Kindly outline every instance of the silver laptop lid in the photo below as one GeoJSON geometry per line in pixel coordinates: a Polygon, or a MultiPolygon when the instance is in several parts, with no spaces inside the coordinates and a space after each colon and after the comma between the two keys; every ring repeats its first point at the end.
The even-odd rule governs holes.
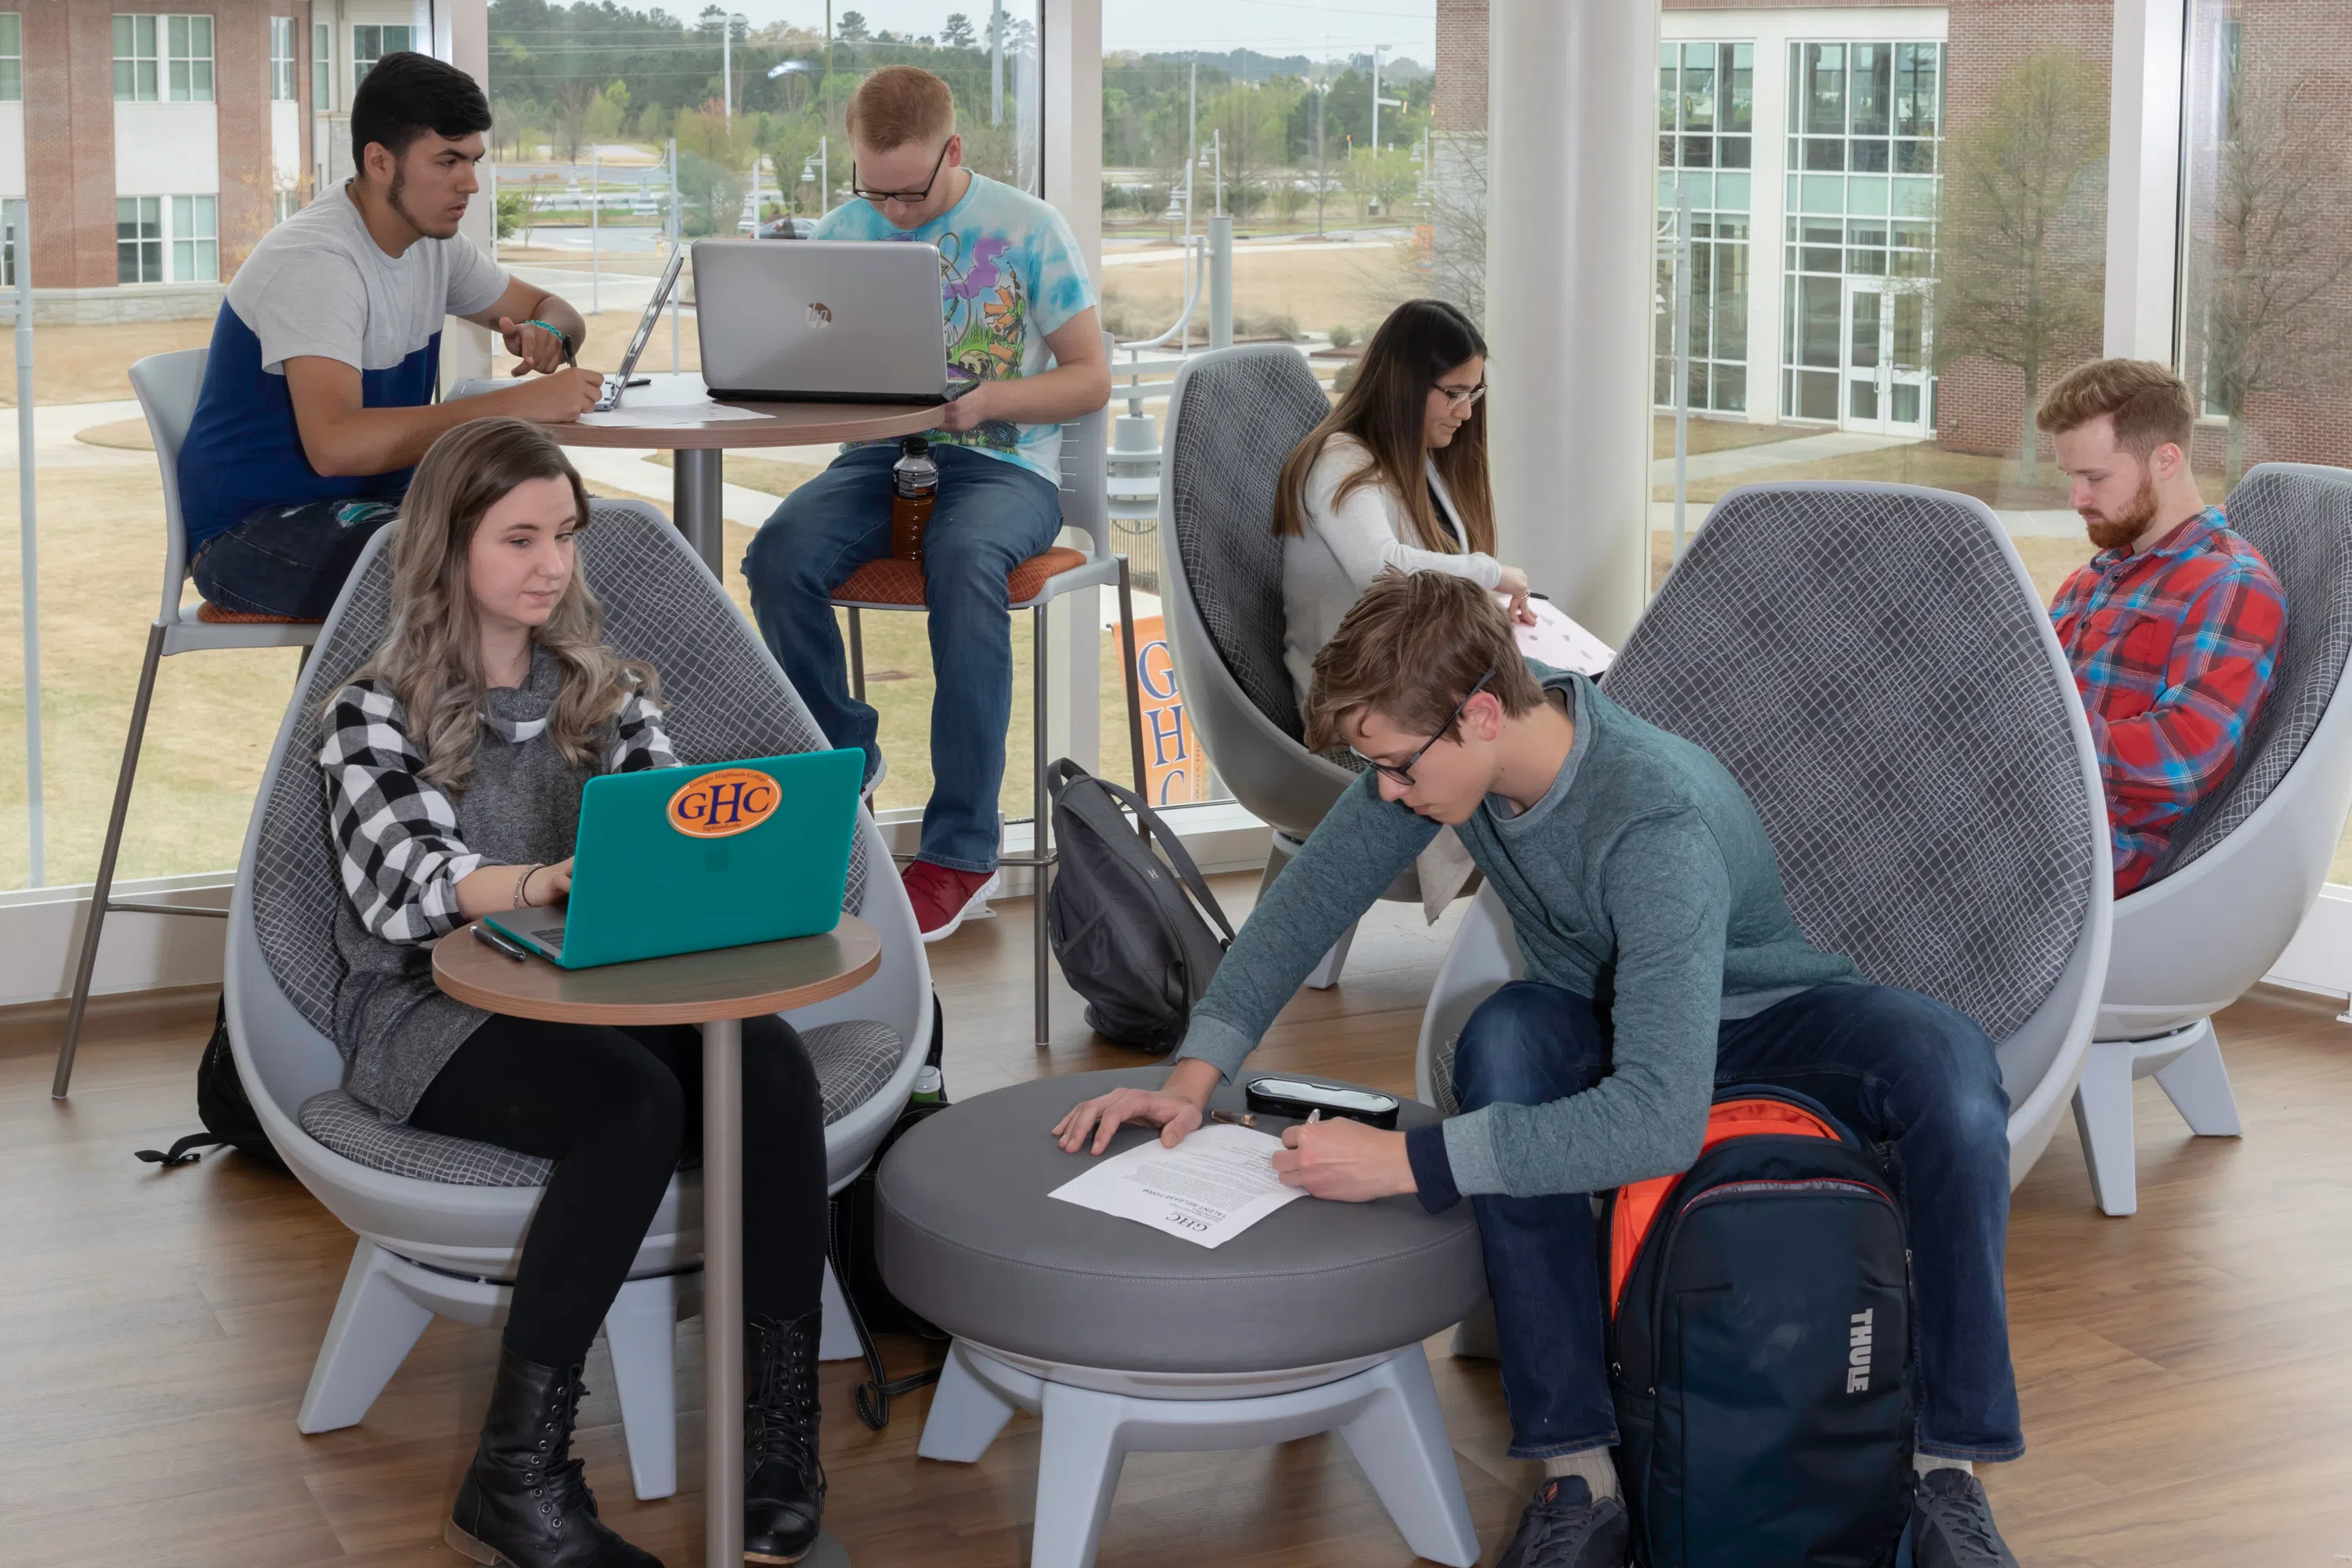
{"type": "Polygon", "coordinates": [[[752,238],[695,242],[697,321],[703,377],[714,399],[925,402],[942,401],[948,385],[939,250],[931,245],[907,241],[804,241],[787,246],[752,238]]]}
{"type": "Polygon", "coordinates": [[[674,247],[651,299],[638,323],[614,374],[624,384],[632,374],[678,278],[688,247],[681,245],[674,247]]]}

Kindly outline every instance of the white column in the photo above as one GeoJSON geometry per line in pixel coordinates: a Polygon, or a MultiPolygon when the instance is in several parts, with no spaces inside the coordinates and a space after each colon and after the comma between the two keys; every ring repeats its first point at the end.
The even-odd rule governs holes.
{"type": "MultiPolygon", "coordinates": [[[[1099,289],[1101,281],[1101,0],[1045,0],[1042,40],[1044,191],[1069,225],[1099,289]]],[[[1064,596],[1052,610],[1048,653],[1051,711],[1047,727],[1049,757],[1068,756],[1092,771],[1100,751],[1100,591],[1086,590],[1064,596]]]]}
{"type": "Polygon", "coordinates": [[[2169,364],[2175,361],[2179,178],[2183,129],[2184,8],[2179,0],[2116,0],[2114,17],[2104,351],[2106,355],[2147,358],[2169,364]]]}
{"type": "MultiPolygon", "coordinates": [[[[1790,326],[1784,321],[1787,144],[1786,120],[1790,83],[1787,43],[1778,31],[1759,29],[1753,75],[1748,322],[1747,422],[1753,424],[1779,423],[1784,336],[1790,326]]],[[[1738,37],[1737,27],[1726,27],[1727,36],[1738,37]]]]}
{"type": "Polygon", "coordinates": [[[1651,412],[1649,351],[1658,0],[1495,0],[1490,12],[1490,105],[1487,315],[1496,353],[1490,369],[1493,467],[1501,553],[1599,635],[1613,643],[1628,633],[1641,607],[1646,569],[1651,412]]]}
{"type": "MultiPolygon", "coordinates": [[[[430,53],[464,69],[488,93],[487,0],[440,0],[431,7],[418,0],[419,24],[416,37],[429,40],[430,53]],[[431,27],[423,25],[429,15],[431,27]]],[[[461,379],[487,377],[490,374],[492,336],[488,330],[453,319],[447,321],[443,340],[442,370],[444,384],[461,379]]],[[[483,191],[470,201],[460,231],[488,254],[495,249],[495,213],[490,184],[486,181],[483,191]]]]}

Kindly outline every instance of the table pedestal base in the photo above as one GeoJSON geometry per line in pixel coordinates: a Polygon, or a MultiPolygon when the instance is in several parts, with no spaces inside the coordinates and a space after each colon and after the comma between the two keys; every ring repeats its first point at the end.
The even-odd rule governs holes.
{"type": "Polygon", "coordinates": [[[683,448],[673,451],[673,520],[688,542],[722,584],[725,578],[723,495],[723,450],[713,448],[683,448]]]}

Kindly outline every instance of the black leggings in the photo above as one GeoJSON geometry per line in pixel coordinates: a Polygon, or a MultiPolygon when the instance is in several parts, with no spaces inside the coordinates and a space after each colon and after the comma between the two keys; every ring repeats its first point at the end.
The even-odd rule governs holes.
{"type": "MultiPolygon", "coordinates": [[[[553,1024],[493,1015],[464,1044],[433,1080],[409,1119],[414,1126],[552,1160],[556,1163],[527,1234],[514,1283],[505,1343],[528,1361],[561,1369],[580,1363],[624,1281],[683,1151],[699,1145],[702,1044],[694,1026],[632,1028],[553,1024]]],[[[787,1321],[818,1310],[826,1233],[826,1173],[821,1100],[814,1068],[797,1034],[779,1018],[762,1016],[742,1025],[745,1310],[787,1321]]]]}

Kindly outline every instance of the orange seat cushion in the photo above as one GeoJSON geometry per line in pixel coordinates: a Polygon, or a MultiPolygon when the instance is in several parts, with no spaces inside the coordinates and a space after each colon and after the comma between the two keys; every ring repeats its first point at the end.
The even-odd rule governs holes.
{"type": "MultiPolygon", "coordinates": [[[[865,563],[834,593],[835,601],[919,607],[927,602],[922,569],[919,564],[889,556],[865,563]]],[[[1033,598],[1050,577],[1086,565],[1089,558],[1084,552],[1066,547],[1055,547],[1022,562],[1007,577],[1008,604],[1022,604],[1033,598]]]]}
{"type": "Polygon", "coordinates": [[[321,620],[238,611],[223,607],[207,601],[199,605],[196,616],[202,622],[217,625],[320,625],[321,620]]]}

